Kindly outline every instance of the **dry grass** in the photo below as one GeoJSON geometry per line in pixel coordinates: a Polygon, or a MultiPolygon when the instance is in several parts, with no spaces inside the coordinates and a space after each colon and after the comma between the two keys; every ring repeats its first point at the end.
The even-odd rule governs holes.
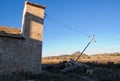
{"type": "MultiPolygon", "coordinates": [[[[88,55],[80,57],[78,61],[81,62],[92,62],[105,63],[112,62],[116,63],[120,63],[120,55],[115,53],[111,54],[102,54],[87,56],[88,55]]],[[[64,61],[69,61],[69,59],[74,59],[78,56],[75,56],[71,55],[73,56],[69,55],[67,56],[60,56],[52,57],[48,57],[42,58],[42,64],[54,64],[64,61]]]]}

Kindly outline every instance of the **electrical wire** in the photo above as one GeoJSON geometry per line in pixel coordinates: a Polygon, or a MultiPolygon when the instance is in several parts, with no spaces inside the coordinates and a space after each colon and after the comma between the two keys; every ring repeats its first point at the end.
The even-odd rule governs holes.
{"type": "Polygon", "coordinates": [[[64,27],[74,32],[75,32],[85,35],[90,36],[88,35],[84,32],[84,33],[80,31],[79,30],[72,27],[71,26],[59,21],[54,19],[47,16],[48,17],[44,17],[47,19],[54,22],[55,23],[62,26],[63,27],[64,27]]]}
{"type": "MultiPolygon", "coordinates": [[[[79,30],[74,28],[71,26],[57,20],[49,17],[47,16],[49,15],[45,14],[45,19],[49,20],[59,25],[61,25],[61,26],[66,28],[74,32],[76,32],[86,36],[91,36],[87,34],[87,33],[79,31],[79,30]]],[[[120,40],[120,38],[118,37],[109,37],[103,36],[100,38],[104,39],[113,40],[120,40]]]]}

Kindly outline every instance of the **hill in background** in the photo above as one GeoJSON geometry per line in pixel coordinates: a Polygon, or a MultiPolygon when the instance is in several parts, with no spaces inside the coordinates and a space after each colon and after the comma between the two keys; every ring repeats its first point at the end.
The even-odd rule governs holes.
{"type": "MultiPolygon", "coordinates": [[[[114,53],[108,53],[98,54],[90,55],[84,54],[80,57],[78,61],[81,62],[91,62],[106,63],[110,62],[119,63],[120,61],[120,53],[116,52],[114,53]]],[[[45,64],[54,64],[64,61],[69,61],[71,59],[75,60],[81,53],[78,51],[70,55],[66,54],[58,56],[43,57],[42,59],[42,63],[45,64]]]]}

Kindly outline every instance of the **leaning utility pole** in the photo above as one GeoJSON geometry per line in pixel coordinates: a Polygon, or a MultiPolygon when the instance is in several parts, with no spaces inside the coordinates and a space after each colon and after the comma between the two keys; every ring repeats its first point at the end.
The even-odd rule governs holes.
{"type": "Polygon", "coordinates": [[[90,67],[90,66],[87,65],[79,62],[77,62],[80,57],[91,43],[94,39],[95,35],[91,36],[93,37],[89,36],[91,40],[90,41],[86,46],[78,57],[74,60],[70,59],[67,65],[64,67],[67,67],[62,70],[61,71],[61,72],[65,72],[75,69],[77,67],[82,67],[86,68],[86,69],[90,67]]]}
{"type": "Polygon", "coordinates": [[[94,35],[91,37],[89,36],[91,40],[90,41],[86,46],[81,53],[75,60],[75,61],[79,61],[78,60],[82,54],[83,54],[86,49],[91,43],[94,39],[95,37],[95,35],[94,35]]]}

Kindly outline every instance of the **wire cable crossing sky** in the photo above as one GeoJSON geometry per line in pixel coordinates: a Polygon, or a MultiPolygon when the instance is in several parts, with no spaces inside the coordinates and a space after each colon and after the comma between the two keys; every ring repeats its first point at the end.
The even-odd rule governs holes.
{"type": "Polygon", "coordinates": [[[79,30],[72,27],[71,26],[57,20],[53,19],[49,17],[47,17],[45,18],[51,21],[53,21],[53,23],[57,24],[70,30],[74,32],[76,32],[80,34],[86,35],[85,31],[84,33],[80,31],[79,30]]]}

